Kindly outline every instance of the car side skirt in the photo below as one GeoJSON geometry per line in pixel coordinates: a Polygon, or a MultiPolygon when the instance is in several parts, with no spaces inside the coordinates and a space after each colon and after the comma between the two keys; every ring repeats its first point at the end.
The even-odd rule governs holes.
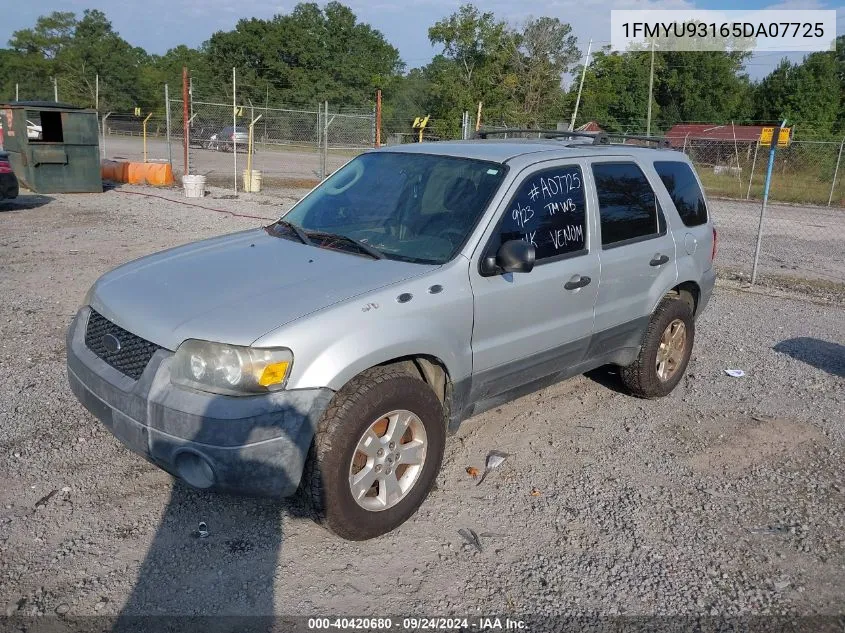
{"type": "Polygon", "coordinates": [[[490,369],[455,383],[453,387],[448,429],[449,433],[455,433],[464,420],[543,388],[607,364],[628,365],[637,358],[650,317],[644,316],[581,339],[508,363],[490,369]]]}

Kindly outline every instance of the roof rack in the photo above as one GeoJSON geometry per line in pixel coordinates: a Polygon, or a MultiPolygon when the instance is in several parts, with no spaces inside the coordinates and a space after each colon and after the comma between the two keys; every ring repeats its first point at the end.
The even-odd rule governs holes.
{"type": "Polygon", "coordinates": [[[620,133],[614,133],[606,133],[607,136],[615,138],[620,138],[624,140],[637,140],[655,143],[660,148],[667,148],[671,146],[669,139],[664,137],[641,135],[632,135],[620,133]]]}
{"type": "Polygon", "coordinates": [[[485,139],[491,134],[520,133],[536,134],[543,138],[575,138],[579,137],[592,139],[592,145],[611,145],[610,137],[625,140],[637,140],[654,143],[660,148],[667,148],[671,146],[669,139],[663,137],[640,135],[632,135],[621,133],[569,131],[565,130],[550,130],[519,128],[505,128],[501,129],[481,129],[476,134],[476,138],[485,139]]]}
{"type": "Polygon", "coordinates": [[[602,132],[588,132],[561,130],[551,130],[520,128],[504,128],[502,129],[482,129],[475,133],[476,138],[485,139],[492,134],[535,134],[543,138],[559,138],[580,137],[592,139],[594,145],[600,145],[609,144],[609,140],[606,133],[602,132]]]}

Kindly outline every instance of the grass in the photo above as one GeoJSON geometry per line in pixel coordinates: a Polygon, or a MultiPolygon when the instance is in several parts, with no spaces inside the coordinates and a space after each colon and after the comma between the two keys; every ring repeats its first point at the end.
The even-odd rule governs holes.
{"type": "MultiPolygon", "coordinates": [[[[805,203],[827,206],[831,185],[830,180],[821,180],[814,174],[803,173],[787,174],[773,173],[768,200],[775,202],[805,203]]],[[[745,199],[749,189],[747,176],[743,175],[741,180],[734,174],[714,174],[712,168],[705,166],[699,166],[698,171],[706,192],[710,196],[745,199]]],[[[845,207],[845,170],[841,170],[830,205],[845,207]]],[[[759,200],[763,198],[764,176],[755,172],[750,189],[750,198],[759,200]]]]}

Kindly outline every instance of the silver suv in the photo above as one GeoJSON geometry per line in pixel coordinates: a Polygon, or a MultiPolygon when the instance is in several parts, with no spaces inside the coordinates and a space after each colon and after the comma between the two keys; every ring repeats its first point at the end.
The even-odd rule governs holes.
{"type": "Polygon", "coordinates": [[[67,334],[68,378],[77,398],[131,450],[195,487],[285,497],[299,491],[317,520],[345,539],[366,539],[388,532],[407,520],[424,501],[439,471],[446,439],[466,418],[568,377],[608,364],[620,367],[621,379],[634,396],[649,398],[668,395],[683,376],[693,345],[695,321],[712,295],[716,238],[699,180],[685,155],[666,149],[585,142],[570,138],[426,143],[372,151],[351,160],[270,226],[197,242],[135,260],[104,275],[93,285],[67,334]]]}

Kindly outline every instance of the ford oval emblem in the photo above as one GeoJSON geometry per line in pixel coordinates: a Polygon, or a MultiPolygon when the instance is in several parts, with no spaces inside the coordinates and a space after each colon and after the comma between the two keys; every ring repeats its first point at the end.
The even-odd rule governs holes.
{"type": "Polygon", "coordinates": [[[103,336],[101,340],[102,344],[106,351],[112,354],[117,353],[122,348],[121,342],[116,336],[110,333],[108,333],[103,336]]]}

